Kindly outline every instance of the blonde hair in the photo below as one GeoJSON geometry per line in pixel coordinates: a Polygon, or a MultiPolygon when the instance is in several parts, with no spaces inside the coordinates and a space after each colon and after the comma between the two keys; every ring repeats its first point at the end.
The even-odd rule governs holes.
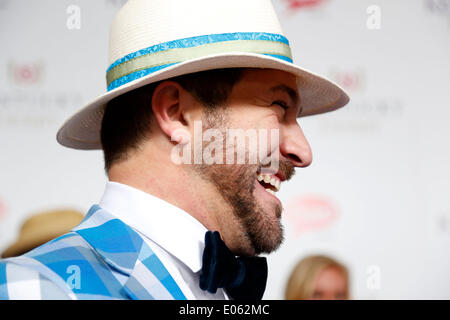
{"type": "MultiPolygon", "coordinates": [[[[303,259],[296,265],[291,274],[288,281],[285,292],[285,296],[286,300],[305,300],[313,298],[316,279],[320,272],[325,269],[331,267],[337,268],[345,278],[347,283],[349,280],[348,271],[346,267],[337,261],[329,257],[321,255],[313,255],[315,256],[310,256],[303,259]]],[[[347,286],[346,299],[349,298],[348,288],[347,286]]]]}

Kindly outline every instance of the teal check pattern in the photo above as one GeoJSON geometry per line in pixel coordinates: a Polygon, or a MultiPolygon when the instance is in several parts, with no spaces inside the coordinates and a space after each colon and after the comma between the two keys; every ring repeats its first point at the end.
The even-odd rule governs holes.
{"type": "Polygon", "coordinates": [[[40,287],[40,295],[42,299],[78,299],[82,300],[101,299],[132,299],[185,300],[186,298],[172,277],[159,259],[139,234],[130,227],[97,205],[94,205],[89,211],[81,224],[68,233],[45,244],[21,256],[7,259],[0,260],[0,300],[10,299],[14,289],[22,281],[33,287],[40,287]],[[30,274],[34,276],[27,279],[30,274]]]}

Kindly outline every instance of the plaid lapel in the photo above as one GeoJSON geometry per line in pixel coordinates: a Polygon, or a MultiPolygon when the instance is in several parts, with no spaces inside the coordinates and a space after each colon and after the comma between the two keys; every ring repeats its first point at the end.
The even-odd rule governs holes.
{"type": "Polygon", "coordinates": [[[73,230],[86,240],[97,253],[103,258],[105,262],[118,271],[129,277],[122,290],[132,299],[182,300],[186,299],[183,293],[167,270],[159,259],[145,242],[140,235],[127,225],[96,204],[89,211],[82,223],[73,230]]]}

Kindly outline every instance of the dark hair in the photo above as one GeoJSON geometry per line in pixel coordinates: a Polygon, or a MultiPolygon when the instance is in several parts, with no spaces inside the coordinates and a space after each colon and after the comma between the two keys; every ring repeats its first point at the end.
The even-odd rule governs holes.
{"type": "MultiPolygon", "coordinates": [[[[117,97],[109,102],[106,107],[102,121],[101,134],[101,142],[104,153],[105,167],[107,171],[111,168],[112,164],[118,161],[125,160],[129,151],[138,149],[141,142],[148,137],[150,130],[150,126],[153,116],[151,101],[155,88],[162,82],[157,82],[131,91],[117,97]]],[[[207,111],[212,111],[218,106],[223,105],[226,101],[233,87],[241,78],[243,69],[239,68],[231,68],[227,69],[218,69],[183,75],[175,78],[167,79],[178,83],[204,105],[207,111]]]]}

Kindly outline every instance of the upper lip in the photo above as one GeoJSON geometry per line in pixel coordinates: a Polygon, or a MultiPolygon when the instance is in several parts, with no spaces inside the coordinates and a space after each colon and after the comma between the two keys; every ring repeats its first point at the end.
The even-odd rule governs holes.
{"type": "Polygon", "coordinates": [[[285,175],[280,171],[279,171],[274,175],[279,178],[281,182],[285,181],[286,179],[285,175]]]}
{"type": "Polygon", "coordinates": [[[275,172],[266,172],[263,174],[267,174],[275,176],[282,182],[286,180],[286,178],[283,172],[279,171],[275,172]]]}

